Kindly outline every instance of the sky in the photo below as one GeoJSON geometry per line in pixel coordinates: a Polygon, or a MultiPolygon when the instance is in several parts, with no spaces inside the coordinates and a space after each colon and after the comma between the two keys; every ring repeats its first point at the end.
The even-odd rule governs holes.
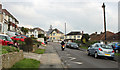
{"type": "Polygon", "coordinates": [[[83,0],[85,1],[79,0],[2,0],[1,2],[3,6],[3,8],[7,9],[9,12],[17,18],[19,22],[19,26],[23,26],[29,28],[39,27],[44,30],[47,31],[50,27],[51,24],[53,27],[58,29],[64,33],[65,29],[65,22],[67,25],[67,33],[73,31],[84,31],[84,33],[88,33],[90,34],[96,32],[100,33],[102,31],[103,33],[104,29],[104,25],[103,10],[102,6],[103,2],[105,3],[106,7],[105,6],[106,15],[107,31],[111,31],[115,33],[118,32],[118,0],[83,0]]]}

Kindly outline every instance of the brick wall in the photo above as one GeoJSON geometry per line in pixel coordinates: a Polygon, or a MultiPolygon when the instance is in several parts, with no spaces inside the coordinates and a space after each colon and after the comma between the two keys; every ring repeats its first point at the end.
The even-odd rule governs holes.
{"type": "Polygon", "coordinates": [[[17,62],[23,59],[24,58],[22,49],[20,52],[15,52],[1,55],[2,57],[2,68],[10,68],[17,62]]]}

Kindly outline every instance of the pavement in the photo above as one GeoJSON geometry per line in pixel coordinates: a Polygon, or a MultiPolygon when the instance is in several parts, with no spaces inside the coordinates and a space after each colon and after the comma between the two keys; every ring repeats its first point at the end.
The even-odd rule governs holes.
{"type": "Polygon", "coordinates": [[[52,45],[50,44],[48,44],[45,49],[45,52],[42,56],[40,60],[41,64],[40,63],[40,68],[63,68],[62,62],[61,61],[57,53],[54,49],[52,45]]]}
{"type": "Polygon", "coordinates": [[[23,52],[24,56],[24,58],[29,58],[34,59],[40,61],[40,69],[43,68],[64,68],[64,65],[63,65],[61,60],[59,56],[55,50],[54,49],[52,45],[50,44],[49,44],[45,47],[40,46],[39,48],[44,49],[45,49],[45,53],[43,54],[38,54],[30,52],[29,53],[27,52],[23,52]]]}

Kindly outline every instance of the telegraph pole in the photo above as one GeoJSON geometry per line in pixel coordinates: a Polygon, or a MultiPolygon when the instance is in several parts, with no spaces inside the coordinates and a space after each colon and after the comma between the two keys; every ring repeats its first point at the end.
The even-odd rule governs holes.
{"type": "Polygon", "coordinates": [[[66,40],[66,22],[65,24],[65,42],[66,40]]]}
{"type": "Polygon", "coordinates": [[[104,25],[105,37],[105,42],[106,40],[106,22],[105,11],[105,4],[103,2],[102,9],[103,7],[104,17],[104,25]]]}

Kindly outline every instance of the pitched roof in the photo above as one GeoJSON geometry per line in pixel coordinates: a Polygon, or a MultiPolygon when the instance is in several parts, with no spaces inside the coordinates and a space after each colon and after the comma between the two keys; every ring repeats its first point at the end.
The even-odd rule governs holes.
{"type": "MultiPolygon", "coordinates": [[[[101,34],[94,34],[90,35],[91,40],[90,38],[90,40],[92,41],[96,41],[105,40],[105,32],[101,34]]],[[[109,31],[106,31],[106,36],[107,40],[109,37],[114,35],[115,34],[109,31]]]]}
{"type": "Polygon", "coordinates": [[[58,32],[56,33],[65,34],[56,28],[54,29],[51,31],[50,30],[50,34],[54,31],[58,32]]]}
{"type": "Polygon", "coordinates": [[[16,23],[17,22],[19,21],[10,13],[5,9],[2,9],[2,13],[3,12],[7,15],[15,19],[16,23]]]}
{"type": "Polygon", "coordinates": [[[71,32],[66,35],[81,35],[81,32],[77,31],[73,32],[71,32]]]}
{"type": "Polygon", "coordinates": [[[40,28],[32,28],[34,29],[29,29],[30,32],[33,32],[34,30],[43,31],[43,32],[45,31],[40,28]]]}

